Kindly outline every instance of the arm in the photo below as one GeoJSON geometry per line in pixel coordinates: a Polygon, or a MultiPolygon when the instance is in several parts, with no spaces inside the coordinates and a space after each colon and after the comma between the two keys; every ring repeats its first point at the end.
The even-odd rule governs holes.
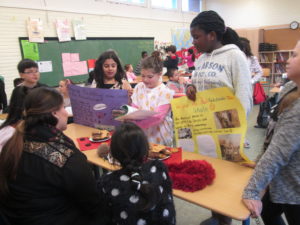
{"type": "Polygon", "coordinates": [[[263,74],[262,68],[261,67],[259,63],[257,58],[254,55],[251,59],[251,70],[252,76],[254,73],[254,75],[251,80],[252,84],[253,84],[259,81],[263,74]]]}
{"type": "Polygon", "coordinates": [[[260,160],[255,168],[254,173],[244,191],[243,198],[245,199],[260,200],[260,192],[266,188],[272,180],[280,171],[283,167],[287,165],[295,152],[299,150],[300,145],[299,134],[300,131],[299,114],[300,107],[299,104],[290,109],[293,111],[288,112],[279,119],[275,133],[269,146],[265,153],[260,160]]]}
{"type": "Polygon", "coordinates": [[[248,116],[251,110],[253,105],[251,80],[251,76],[250,71],[246,57],[241,51],[237,51],[232,54],[231,69],[231,74],[232,82],[235,94],[235,95],[240,101],[243,106],[244,109],[247,116],[248,116]]]}
{"type": "MultiPolygon", "coordinates": [[[[144,129],[146,129],[153,126],[160,124],[165,118],[168,113],[169,113],[171,106],[170,104],[166,104],[164,105],[159,106],[153,111],[158,112],[158,113],[146,119],[137,121],[134,121],[137,125],[144,129]]],[[[137,106],[133,105],[131,105],[135,107],[137,106]]]]}

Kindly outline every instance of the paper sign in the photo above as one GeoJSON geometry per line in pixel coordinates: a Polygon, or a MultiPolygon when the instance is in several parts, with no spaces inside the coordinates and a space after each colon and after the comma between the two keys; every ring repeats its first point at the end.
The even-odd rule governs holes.
{"type": "Polygon", "coordinates": [[[247,129],[247,124],[246,115],[240,102],[228,88],[217,88],[199,92],[197,93],[196,102],[191,101],[186,97],[177,98],[172,100],[171,104],[172,108],[175,132],[175,138],[178,146],[181,146],[185,150],[199,153],[200,154],[236,162],[241,162],[250,161],[244,153],[243,150],[244,140],[247,129]]]}
{"type": "Polygon", "coordinates": [[[27,40],[21,40],[21,44],[23,52],[24,59],[25,58],[30,59],[37,61],[35,60],[39,60],[39,52],[37,43],[31,43],[27,40]]]}
{"type": "Polygon", "coordinates": [[[43,73],[44,72],[52,72],[53,70],[52,65],[52,61],[41,61],[37,62],[39,70],[39,72],[43,73]]]}
{"type": "Polygon", "coordinates": [[[56,27],[58,38],[60,42],[69,41],[71,41],[71,37],[70,32],[71,32],[70,27],[68,20],[57,20],[56,23],[56,27]]]}
{"type": "Polygon", "coordinates": [[[62,62],[71,62],[71,53],[62,53],[62,62]]]}
{"type": "Polygon", "coordinates": [[[44,42],[43,25],[43,24],[42,20],[38,19],[28,19],[27,22],[27,28],[29,40],[31,42],[44,42]]]}
{"type": "Polygon", "coordinates": [[[85,23],[84,25],[83,21],[79,20],[73,20],[73,25],[74,35],[76,40],[86,40],[86,36],[85,23]]]}
{"type": "Polygon", "coordinates": [[[90,69],[94,69],[95,68],[95,64],[96,60],[94,59],[88,59],[87,61],[89,70],[90,69]]]}
{"type": "Polygon", "coordinates": [[[79,57],[79,53],[71,53],[70,56],[71,56],[71,60],[72,62],[76,62],[80,61],[79,57]]]}
{"type": "Polygon", "coordinates": [[[63,62],[63,67],[64,75],[65,77],[72,76],[87,74],[88,73],[86,61],[81,61],[79,62],[63,62]]]}
{"type": "Polygon", "coordinates": [[[73,112],[74,122],[80,124],[92,127],[98,127],[115,126],[121,123],[113,119],[112,114],[112,110],[119,109],[123,105],[128,103],[128,92],[125,90],[105,89],[93,88],[81,87],[74,85],[69,85],[69,93],[73,112]]]}

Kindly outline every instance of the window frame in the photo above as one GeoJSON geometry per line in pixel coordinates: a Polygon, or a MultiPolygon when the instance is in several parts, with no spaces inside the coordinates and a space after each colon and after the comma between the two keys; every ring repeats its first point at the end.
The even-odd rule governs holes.
{"type": "Polygon", "coordinates": [[[125,5],[134,6],[138,6],[147,8],[148,6],[148,0],[143,0],[146,2],[142,3],[128,2],[128,0],[127,1],[115,0],[106,0],[106,2],[111,3],[125,5]]]}

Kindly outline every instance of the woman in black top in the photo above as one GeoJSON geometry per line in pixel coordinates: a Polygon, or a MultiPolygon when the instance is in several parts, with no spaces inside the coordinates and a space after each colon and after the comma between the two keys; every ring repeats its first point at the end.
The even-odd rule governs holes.
{"type": "Polygon", "coordinates": [[[72,141],[61,132],[66,129],[68,115],[63,106],[63,98],[56,90],[44,87],[40,87],[30,91],[25,100],[25,119],[19,123],[13,136],[4,146],[0,156],[0,202],[1,210],[12,225],[60,225],[105,224],[101,217],[101,213],[105,213],[101,206],[101,199],[96,187],[96,183],[91,170],[84,155],[76,148],[72,141]]]}

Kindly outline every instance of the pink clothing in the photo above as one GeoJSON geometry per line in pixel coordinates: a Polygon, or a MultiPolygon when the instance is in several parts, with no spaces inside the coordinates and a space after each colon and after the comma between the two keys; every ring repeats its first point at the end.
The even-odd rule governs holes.
{"type": "Polygon", "coordinates": [[[3,147],[7,142],[13,135],[16,129],[14,127],[10,126],[7,126],[3,127],[0,131],[0,152],[1,152],[3,147]]]}
{"type": "Polygon", "coordinates": [[[172,90],[174,90],[176,94],[179,93],[185,93],[185,89],[183,84],[181,84],[178,82],[172,81],[168,81],[167,83],[167,87],[171,89],[172,90]]]}
{"type": "Polygon", "coordinates": [[[187,60],[187,65],[190,69],[190,67],[194,67],[194,61],[192,59],[192,54],[187,55],[189,56],[182,56],[183,59],[187,60]]]}
{"type": "Polygon", "coordinates": [[[146,119],[134,122],[138,125],[145,130],[144,131],[148,138],[149,142],[170,146],[172,146],[173,142],[173,121],[171,115],[171,111],[170,102],[173,98],[174,92],[165,86],[163,83],[154,88],[148,88],[142,81],[135,86],[132,97],[132,105],[139,109],[154,111],[159,113],[146,119]]]}
{"type": "Polygon", "coordinates": [[[136,77],[134,73],[132,72],[126,72],[126,75],[129,82],[131,82],[135,81],[136,77]]]}

